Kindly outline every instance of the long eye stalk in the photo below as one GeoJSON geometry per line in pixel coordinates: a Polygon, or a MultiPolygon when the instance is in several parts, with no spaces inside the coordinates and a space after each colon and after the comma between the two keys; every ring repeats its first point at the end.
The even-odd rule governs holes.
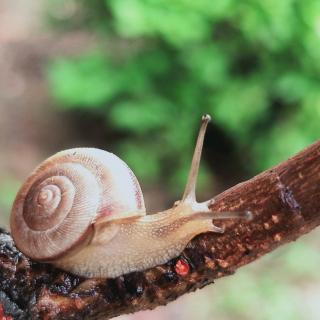
{"type": "Polygon", "coordinates": [[[196,196],[195,192],[197,179],[201,157],[204,139],[207,126],[211,119],[210,115],[206,114],[206,115],[202,116],[200,129],[199,132],[194,152],[187,182],[185,190],[182,198],[182,202],[190,201],[191,202],[195,202],[196,200],[196,196]]]}
{"type": "Polygon", "coordinates": [[[252,219],[252,214],[250,211],[226,212],[219,212],[213,213],[208,207],[209,202],[197,203],[196,198],[196,185],[199,168],[203,146],[204,139],[208,123],[209,123],[211,119],[210,115],[206,114],[207,115],[202,116],[200,128],[194,152],[186,186],[184,192],[182,199],[179,203],[182,205],[187,203],[192,205],[194,212],[196,212],[203,215],[207,213],[211,215],[212,219],[229,219],[238,218],[248,220],[252,219]]]}

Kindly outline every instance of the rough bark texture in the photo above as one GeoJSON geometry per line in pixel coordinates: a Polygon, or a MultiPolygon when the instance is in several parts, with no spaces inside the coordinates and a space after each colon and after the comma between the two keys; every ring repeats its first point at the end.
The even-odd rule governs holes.
{"type": "Polygon", "coordinates": [[[224,234],[203,234],[193,239],[179,257],[163,265],[152,268],[143,272],[138,272],[112,279],[94,279],[88,280],[69,274],[45,264],[34,263],[16,249],[9,234],[0,229],[0,300],[4,314],[15,319],[107,319],[118,315],[156,307],[167,303],[186,293],[211,283],[217,278],[232,274],[237,268],[250,262],[281,245],[293,240],[315,228],[320,222],[320,141],[319,141],[285,162],[247,181],[237,185],[214,198],[211,207],[214,211],[247,209],[255,213],[251,222],[227,221],[216,225],[224,226],[226,230],[224,234]],[[176,264],[180,259],[190,267],[189,272],[177,274],[176,264]]]}

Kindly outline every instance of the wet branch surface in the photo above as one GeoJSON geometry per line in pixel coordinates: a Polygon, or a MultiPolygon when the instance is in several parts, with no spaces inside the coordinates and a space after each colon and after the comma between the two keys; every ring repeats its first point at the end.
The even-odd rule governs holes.
{"type": "Polygon", "coordinates": [[[0,229],[0,319],[108,319],[118,315],[154,308],[160,305],[164,305],[182,295],[212,283],[215,279],[234,273],[236,269],[254,260],[276,248],[305,234],[320,224],[320,140],[292,158],[273,168],[216,196],[212,201],[211,208],[215,211],[250,209],[254,214],[253,220],[249,222],[230,221],[216,222],[217,226],[223,226],[227,229],[224,234],[202,234],[193,239],[180,256],[163,265],[140,272],[133,273],[113,279],[85,279],[66,273],[51,266],[32,262],[16,249],[9,234],[0,229]],[[178,274],[175,266],[178,262],[188,268],[178,274]],[[1,317],[2,310],[6,317],[1,317]]]}

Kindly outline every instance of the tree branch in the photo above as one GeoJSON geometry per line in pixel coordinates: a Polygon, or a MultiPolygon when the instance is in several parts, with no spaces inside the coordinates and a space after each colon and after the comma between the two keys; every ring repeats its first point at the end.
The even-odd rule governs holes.
{"type": "Polygon", "coordinates": [[[214,198],[210,207],[215,211],[250,209],[255,214],[251,222],[227,221],[214,223],[227,229],[223,235],[210,233],[200,235],[193,239],[179,257],[163,265],[152,268],[143,272],[136,272],[113,279],[85,279],[69,274],[45,264],[32,262],[16,249],[9,234],[2,230],[0,234],[0,300],[5,314],[16,319],[86,319],[111,318],[118,315],[156,307],[167,303],[186,293],[211,283],[217,278],[232,274],[237,268],[250,262],[281,245],[293,240],[315,228],[320,222],[320,141],[319,141],[285,162],[247,181],[237,185],[214,198]],[[182,261],[182,265],[189,267],[189,272],[177,274],[176,261],[182,261]]]}

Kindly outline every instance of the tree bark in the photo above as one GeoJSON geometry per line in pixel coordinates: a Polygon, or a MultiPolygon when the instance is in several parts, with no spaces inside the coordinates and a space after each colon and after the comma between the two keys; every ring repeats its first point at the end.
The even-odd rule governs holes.
{"type": "Polygon", "coordinates": [[[136,272],[113,279],[84,279],[54,268],[49,265],[32,262],[16,249],[10,235],[3,230],[0,231],[0,317],[2,311],[7,317],[2,319],[83,319],[108,319],[119,315],[146,309],[152,309],[160,305],[164,305],[182,295],[212,283],[215,279],[234,273],[236,269],[254,260],[276,248],[305,234],[320,224],[320,140],[287,161],[225,191],[212,199],[210,207],[213,211],[237,210],[251,210],[254,218],[248,222],[240,222],[236,220],[227,220],[214,223],[225,228],[225,232],[221,234],[206,233],[194,238],[180,256],[163,265],[140,272],[136,272]]]}

